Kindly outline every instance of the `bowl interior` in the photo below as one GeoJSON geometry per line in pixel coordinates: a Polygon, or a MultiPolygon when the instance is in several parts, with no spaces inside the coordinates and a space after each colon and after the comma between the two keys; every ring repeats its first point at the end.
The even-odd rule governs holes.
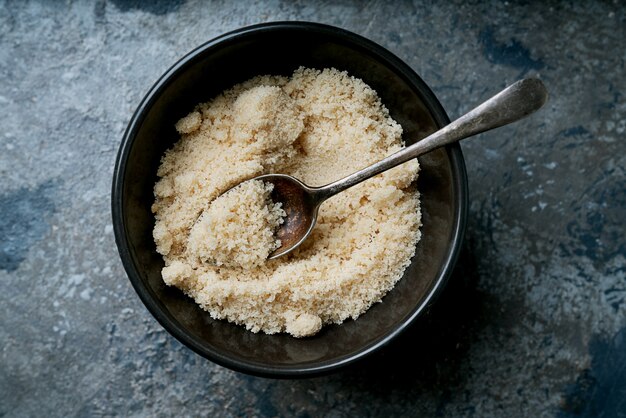
{"type": "Polygon", "coordinates": [[[357,36],[332,28],[313,25],[267,25],[226,35],[199,48],[178,63],[155,85],[133,117],[118,157],[113,194],[113,212],[117,239],[123,261],[132,282],[145,304],[167,330],[200,354],[229,367],[257,374],[284,375],[315,373],[349,362],[373,349],[399,330],[422,309],[435,290],[440,287],[454,257],[459,227],[459,212],[466,195],[460,196],[463,177],[462,158],[458,147],[437,150],[420,159],[422,169],[418,180],[423,218],[422,237],[415,255],[402,280],[387,296],[356,321],[349,320],[340,326],[327,326],[313,338],[297,339],[283,335],[252,334],[241,327],[213,319],[177,289],[167,287],[161,279],[162,257],[156,252],[152,234],[154,219],[150,209],[157,169],[161,156],[178,138],[173,125],[198,103],[209,99],[234,84],[260,74],[276,74],[289,75],[300,66],[319,68],[334,67],[362,79],[377,91],[393,117],[403,126],[405,141],[409,144],[435,130],[446,122],[446,116],[428,89],[407,67],[385,51],[357,36]]]}

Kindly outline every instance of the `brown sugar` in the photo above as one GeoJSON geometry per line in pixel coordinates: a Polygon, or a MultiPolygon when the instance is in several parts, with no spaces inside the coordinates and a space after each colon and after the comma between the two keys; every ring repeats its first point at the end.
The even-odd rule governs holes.
{"type": "Polygon", "coordinates": [[[375,91],[362,81],[334,69],[317,70],[300,68],[291,77],[259,76],[235,86],[208,102],[199,105],[175,125],[182,137],[163,157],[158,173],[153,210],[156,220],[153,236],[166,264],[163,273],[164,282],[183,290],[214,318],[241,324],[251,331],[271,334],[285,332],[297,337],[313,335],[326,323],[340,323],[349,318],[355,319],[383,297],[399,280],[413,255],[420,236],[421,217],[418,193],[414,186],[419,167],[415,159],[337,195],[322,205],[314,232],[301,247],[290,255],[267,261],[265,256],[277,243],[266,234],[280,222],[281,209],[267,202],[268,190],[260,185],[227,202],[219,202],[222,193],[242,181],[261,174],[282,173],[293,175],[311,186],[320,186],[348,175],[397,151],[403,146],[401,126],[391,118],[375,91]],[[234,225],[223,220],[236,218],[247,220],[234,225]],[[258,235],[247,235],[251,231],[266,231],[258,235]]]}

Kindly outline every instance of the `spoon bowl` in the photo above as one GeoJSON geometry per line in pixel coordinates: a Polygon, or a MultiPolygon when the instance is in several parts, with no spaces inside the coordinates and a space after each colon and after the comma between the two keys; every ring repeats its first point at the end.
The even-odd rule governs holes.
{"type": "Polygon", "coordinates": [[[280,202],[286,214],[280,227],[276,232],[276,237],[281,241],[281,246],[275,250],[269,255],[268,259],[274,259],[290,252],[296,248],[310,235],[317,220],[317,216],[320,204],[324,200],[319,198],[318,188],[311,188],[296,178],[285,174],[266,174],[253,179],[273,184],[271,197],[274,202],[280,202]]]}

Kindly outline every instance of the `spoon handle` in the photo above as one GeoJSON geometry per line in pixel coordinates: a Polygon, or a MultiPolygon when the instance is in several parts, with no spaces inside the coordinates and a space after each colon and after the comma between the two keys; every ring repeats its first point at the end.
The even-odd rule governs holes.
{"type": "Polygon", "coordinates": [[[528,78],[520,80],[505,89],[469,112],[427,137],[395,153],[376,163],[337,181],[316,189],[322,201],[342,191],[376,175],[412,159],[438,148],[477,134],[517,121],[541,108],[546,101],[548,96],[546,88],[539,79],[528,78]]]}

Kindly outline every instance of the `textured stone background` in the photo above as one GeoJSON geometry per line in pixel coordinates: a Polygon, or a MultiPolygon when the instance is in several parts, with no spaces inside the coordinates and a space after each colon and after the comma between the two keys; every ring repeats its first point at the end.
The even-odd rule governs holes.
{"type": "Polygon", "coordinates": [[[391,416],[626,417],[626,147],[624,143],[626,126],[626,26],[623,2],[413,2],[305,2],[95,1],[0,2],[0,416],[301,416],[391,416]],[[548,106],[531,119],[463,143],[471,192],[471,209],[465,252],[453,282],[431,314],[393,346],[353,369],[325,377],[296,381],[277,381],[246,376],[212,364],[175,341],[152,318],[133,291],[118,258],[111,227],[109,196],[115,153],[130,114],[154,81],[182,55],[210,38],[241,26],[271,20],[312,20],[337,25],[376,40],[407,61],[433,88],[452,118],[522,76],[539,75],[552,93],[548,106]]]}

